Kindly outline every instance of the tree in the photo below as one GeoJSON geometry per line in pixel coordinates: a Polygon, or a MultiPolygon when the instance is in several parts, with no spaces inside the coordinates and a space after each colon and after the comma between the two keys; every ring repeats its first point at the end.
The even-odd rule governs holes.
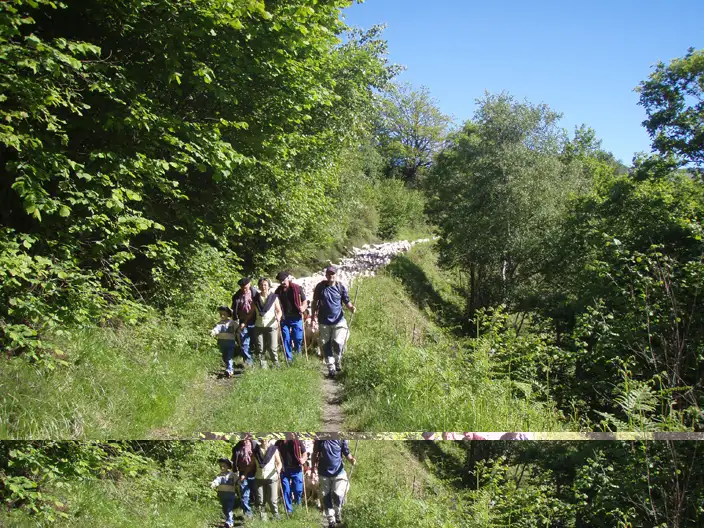
{"type": "Polygon", "coordinates": [[[640,93],[640,104],[645,108],[648,118],[643,122],[653,141],[653,148],[663,155],[676,155],[683,159],[684,163],[692,164],[701,171],[704,166],[704,50],[697,50],[690,48],[684,57],[675,59],[667,64],[659,62],[648,80],[641,82],[637,89],[640,93]]]}
{"type": "Polygon", "coordinates": [[[461,131],[451,136],[448,146],[439,154],[428,181],[431,216],[441,228],[441,253],[447,265],[458,265],[468,270],[471,284],[468,305],[470,314],[480,307],[511,300],[517,285],[533,275],[542,256],[542,241],[554,231],[569,193],[580,189],[581,173],[560,158],[566,139],[557,125],[559,116],[545,105],[534,105],[516,102],[509,94],[487,95],[479,104],[474,120],[467,122],[461,131]]]}
{"type": "Polygon", "coordinates": [[[392,84],[389,89],[379,101],[380,112],[377,132],[380,150],[387,164],[386,170],[387,176],[400,178],[413,187],[418,184],[424,173],[431,165],[434,154],[442,147],[451,122],[449,117],[441,113],[426,87],[415,90],[408,84],[392,84]]]}

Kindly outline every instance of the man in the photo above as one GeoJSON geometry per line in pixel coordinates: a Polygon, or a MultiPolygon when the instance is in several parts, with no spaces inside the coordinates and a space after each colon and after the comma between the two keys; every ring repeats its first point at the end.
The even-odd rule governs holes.
{"type": "Polygon", "coordinates": [[[293,506],[291,498],[291,494],[293,494],[293,502],[300,506],[303,493],[303,467],[306,463],[308,454],[304,443],[296,439],[291,440],[279,440],[276,444],[280,452],[283,464],[283,470],[281,474],[282,489],[284,505],[288,513],[293,513],[293,506]]]}
{"type": "Polygon", "coordinates": [[[340,282],[336,281],[337,267],[329,266],[325,271],[326,279],[318,284],[314,291],[312,307],[312,316],[313,322],[318,321],[320,330],[320,339],[328,369],[330,377],[335,377],[337,371],[341,370],[341,358],[349,330],[342,309],[343,304],[354,314],[357,308],[350,302],[347,290],[340,282]]]}
{"type": "Polygon", "coordinates": [[[307,308],[308,302],[304,290],[298,285],[293,282],[289,272],[283,271],[277,275],[277,279],[281,284],[275,291],[281,303],[283,310],[283,316],[281,328],[284,351],[286,358],[289,362],[293,360],[293,349],[296,353],[300,353],[304,335],[303,321],[302,317],[307,308]]]}
{"type": "Polygon", "coordinates": [[[240,289],[232,296],[232,309],[233,315],[237,320],[239,325],[237,334],[241,352],[245,366],[253,366],[253,361],[250,349],[251,338],[254,332],[254,328],[256,311],[253,301],[254,296],[257,294],[257,290],[251,287],[251,278],[247,277],[241,279],[238,283],[240,289]]]}
{"type": "Polygon", "coordinates": [[[253,514],[251,501],[252,495],[255,491],[255,485],[256,463],[253,456],[254,450],[257,444],[248,433],[246,437],[235,445],[232,450],[232,462],[234,470],[239,473],[239,477],[238,481],[240,489],[242,510],[246,518],[253,519],[253,514]]]}
{"type": "Polygon", "coordinates": [[[355,465],[357,460],[351,455],[347,440],[317,440],[314,445],[313,452],[313,472],[317,470],[319,477],[319,489],[323,497],[323,505],[329,528],[334,528],[337,523],[341,523],[341,509],[348,486],[348,478],[344,469],[343,456],[355,465]]]}

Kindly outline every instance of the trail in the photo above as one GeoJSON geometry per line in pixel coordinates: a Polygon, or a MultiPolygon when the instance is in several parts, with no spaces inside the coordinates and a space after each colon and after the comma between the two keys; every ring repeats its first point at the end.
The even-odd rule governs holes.
{"type": "MultiPolygon", "coordinates": [[[[299,396],[297,405],[292,403],[301,392],[294,394],[289,391],[300,389],[295,379],[289,379],[286,386],[281,382],[286,376],[270,371],[273,377],[263,378],[259,368],[255,367],[256,380],[262,380],[262,391],[267,386],[266,394],[260,393],[239,363],[239,357],[235,361],[235,377],[228,379],[222,375],[220,362],[213,361],[213,368],[196,375],[192,385],[177,398],[171,418],[168,422],[151,430],[146,436],[151,439],[175,439],[210,431],[277,430],[300,430],[310,430],[319,422],[318,430],[328,432],[341,431],[344,424],[343,403],[343,386],[339,379],[329,379],[326,374],[328,369],[317,355],[314,347],[309,346],[309,362],[319,361],[321,397],[316,411],[315,403],[306,404],[299,396]],[[282,417],[274,411],[281,411],[281,401],[290,401],[290,416],[282,417]],[[256,412],[246,420],[242,419],[249,414],[241,406],[244,401],[251,402],[252,407],[245,407],[256,412]],[[269,427],[262,430],[254,416],[260,416],[269,427]],[[307,412],[305,427],[301,421],[307,412]],[[248,386],[248,393],[242,392],[244,386],[248,386]],[[278,390],[278,396],[274,397],[272,391],[278,390]],[[306,410],[305,405],[313,405],[306,410]]],[[[364,246],[352,249],[351,255],[338,263],[337,279],[351,291],[353,279],[373,276],[396,255],[410,250],[413,245],[430,240],[424,239],[411,242],[399,241],[364,246]]],[[[293,281],[304,289],[307,298],[311,301],[315,286],[325,278],[323,270],[310,276],[299,278],[294,277],[293,281]]],[[[312,362],[310,367],[299,371],[294,375],[312,375],[315,380],[317,370],[312,362]]],[[[301,355],[296,362],[305,361],[301,355]]],[[[286,366],[282,365],[284,372],[289,372],[286,366]]],[[[273,289],[279,285],[274,282],[273,289]]]]}

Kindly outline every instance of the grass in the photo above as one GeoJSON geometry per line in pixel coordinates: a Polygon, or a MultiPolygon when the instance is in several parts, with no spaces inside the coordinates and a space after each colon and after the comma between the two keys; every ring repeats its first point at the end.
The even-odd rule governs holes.
{"type": "Polygon", "coordinates": [[[200,431],[253,429],[260,430],[315,430],[320,423],[321,380],[317,361],[298,361],[292,368],[273,371],[251,370],[235,381],[217,381],[214,376],[222,369],[219,353],[212,340],[200,340],[198,336],[207,335],[207,329],[182,327],[167,323],[142,325],[135,328],[72,330],[57,340],[59,347],[66,352],[68,364],[53,371],[39,370],[20,358],[3,361],[0,379],[0,438],[55,439],[76,439],[192,437],[200,431]]]}
{"type": "MultiPolygon", "coordinates": [[[[197,446],[188,456],[163,465],[154,464],[148,472],[137,477],[130,477],[61,481],[45,491],[61,499],[68,518],[55,521],[44,521],[22,509],[0,508],[0,526],[25,527],[88,527],[99,526],[120,528],[135,527],[163,528],[175,526],[213,528],[219,525],[221,514],[216,495],[207,485],[217,471],[214,461],[220,456],[229,456],[230,446],[224,442],[196,442],[197,446]]],[[[413,456],[406,442],[394,441],[366,441],[360,441],[356,454],[358,462],[353,471],[347,465],[348,476],[352,472],[347,504],[343,508],[343,520],[347,528],[379,528],[416,526],[424,528],[458,526],[459,517],[451,509],[453,490],[449,489],[413,456]]],[[[283,520],[274,523],[255,520],[247,523],[246,527],[261,528],[273,526],[284,528],[307,528],[322,525],[322,514],[311,504],[307,514],[303,507],[298,507],[290,518],[286,517],[281,502],[279,508],[283,520]]],[[[355,442],[350,442],[350,448],[355,451],[355,442]]],[[[242,519],[241,511],[237,511],[236,518],[242,519]]]]}
{"type": "Polygon", "coordinates": [[[396,257],[387,270],[373,278],[365,279],[360,283],[359,309],[354,321],[344,379],[346,400],[344,408],[349,429],[393,431],[414,430],[439,431],[558,431],[577,427],[562,418],[550,401],[538,401],[518,392],[510,381],[493,376],[489,348],[461,337],[438,324],[455,328],[461,323],[461,295],[446,273],[438,269],[431,244],[418,244],[405,256],[396,257]]]}

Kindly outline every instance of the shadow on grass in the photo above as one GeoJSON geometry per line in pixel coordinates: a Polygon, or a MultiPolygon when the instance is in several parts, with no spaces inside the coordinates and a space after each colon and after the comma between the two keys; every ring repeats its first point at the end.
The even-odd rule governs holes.
{"type": "Polygon", "coordinates": [[[437,323],[445,327],[453,328],[455,333],[459,335],[463,334],[462,326],[466,323],[464,315],[457,307],[443,298],[435,289],[422,268],[413,262],[405,255],[397,255],[392,260],[387,268],[390,273],[401,280],[412,298],[421,310],[429,309],[433,313],[437,323]]]}
{"type": "MultiPolygon", "coordinates": [[[[410,441],[408,443],[410,452],[423,463],[427,460],[431,461],[432,470],[434,474],[453,486],[458,489],[466,489],[470,482],[470,477],[464,464],[458,463],[442,449],[439,443],[435,441],[410,441]]],[[[469,442],[462,442],[462,449],[467,449],[469,442]]]]}

